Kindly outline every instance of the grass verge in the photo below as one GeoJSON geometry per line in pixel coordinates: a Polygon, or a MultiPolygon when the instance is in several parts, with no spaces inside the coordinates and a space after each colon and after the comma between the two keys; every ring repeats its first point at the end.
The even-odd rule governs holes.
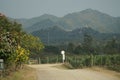
{"type": "Polygon", "coordinates": [[[25,66],[24,69],[22,69],[18,71],[14,72],[10,75],[6,77],[0,78],[0,80],[36,80],[36,70],[27,66],[25,66]]]}

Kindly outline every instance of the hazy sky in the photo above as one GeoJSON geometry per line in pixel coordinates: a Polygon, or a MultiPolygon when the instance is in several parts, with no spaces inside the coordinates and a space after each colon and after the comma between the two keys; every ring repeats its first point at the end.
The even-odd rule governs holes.
{"type": "Polygon", "coordinates": [[[3,13],[8,16],[14,18],[29,18],[36,17],[42,15],[46,13],[47,14],[51,14],[56,16],[61,17],[69,13],[76,12],[90,8],[101,11],[102,12],[106,13],[112,16],[117,17],[119,16],[120,18],[120,0],[0,0],[0,12],[3,13]]]}

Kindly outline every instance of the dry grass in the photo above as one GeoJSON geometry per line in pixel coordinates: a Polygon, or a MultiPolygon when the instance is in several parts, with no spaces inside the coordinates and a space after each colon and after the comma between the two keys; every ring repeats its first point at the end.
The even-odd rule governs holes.
{"type": "Polygon", "coordinates": [[[70,70],[68,69],[73,69],[73,67],[68,63],[64,63],[66,64],[58,64],[52,67],[55,67],[59,69],[65,69],[70,70]]]}
{"type": "Polygon", "coordinates": [[[0,78],[0,80],[36,80],[36,70],[27,66],[25,66],[24,69],[17,71],[6,77],[2,78],[0,78]]]}
{"type": "Polygon", "coordinates": [[[120,78],[120,72],[115,72],[117,71],[110,70],[104,67],[100,67],[94,66],[95,67],[88,68],[86,69],[96,71],[107,74],[113,75],[120,78]]]}
{"type": "MultiPolygon", "coordinates": [[[[95,67],[88,68],[84,68],[84,70],[87,70],[99,72],[101,73],[110,75],[115,76],[119,78],[120,78],[120,72],[115,72],[117,71],[110,70],[104,67],[100,67],[94,66],[95,67]]],[[[60,69],[68,69],[66,70],[70,69],[68,70],[74,69],[70,66],[72,65],[67,64],[64,64],[60,65],[52,66],[60,69]]]]}

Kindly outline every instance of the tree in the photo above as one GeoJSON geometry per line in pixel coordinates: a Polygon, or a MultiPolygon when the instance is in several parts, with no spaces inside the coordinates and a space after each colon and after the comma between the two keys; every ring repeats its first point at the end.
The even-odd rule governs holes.
{"type": "Polygon", "coordinates": [[[56,46],[45,46],[44,52],[56,54],[59,54],[60,52],[59,48],[56,46]]]}
{"type": "Polygon", "coordinates": [[[15,32],[21,32],[22,29],[21,24],[16,23],[18,22],[13,22],[8,20],[7,17],[3,16],[0,16],[0,33],[7,32],[12,32],[10,33],[15,32]]]}
{"type": "Polygon", "coordinates": [[[75,47],[73,43],[69,43],[67,49],[68,52],[73,53],[75,47]]]}
{"type": "Polygon", "coordinates": [[[30,57],[35,57],[39,55],[41,50],[45,47],[44,46],[40,39],[37,37],[33,36],[29,34],[23,34],[23,36],[21,36],[21,40],[20,44],[21,42],[21,47],[22,47],[30,51],[31,54],[30,57]]]}
{"type": "Polygon", "coordinates": [[[79,45],[75,48],[74,53],[77,54],[83,54],[84,53],[82,45],[79,45]]]}
{"type": "Polygon", "coordinates": [[[15,40],[16,39],[12,37],[13,35],[8,32],[6,33],[7,32],[3,33],[2,33],[0,37],[0,58],[5,60],[3,61],[6,63],[10,63],[10,65],[12,61],[13,63],[15,51],[17,46],[16,44],[17,44],[15,40]]]}
{"type": "Polygon", "coordinates": [[[10,21],[4,16],[0,16],[0,58],[4,59],[5,65],[6,63],[6,67],[7,67],[13,63],[15,59],[15,51],[17,47],[18,42],[17,39],[17,35],[18,37],[17,33],[20,32],[21,32],[21,25],[10,21]]]}
{"type": "Polygon", "coordinates": [[[27,50],[18,45],[17,50],[16,48],[16,53],[15,60],[16,68],[20,68],[22,65],[24,63],[28,61],[30,52],[28,51],[30,50],[27,50]]]}
{"type": "Polygon", "coordinates": [[[28,60],[30,52],[30,51],[35,50],[35,51],[39,51],[44,47],[42,43],[39,39],[39,38],[33,36],[22,31],[21,24],[19,24],[16,22],[9,21],[5,16],[0,16],[0,59],[4,59],[5,64],[5,68],[13,67],[11,66],[14,65],[18,66],[24,63],[28,60]]]}
{"type": "Polygon", "coordinates": [[[112,38],[112,40],[108,41],[106,45],[105,44],[104,52],[107,54],[115,54],[119,53],[119,43],[118,43],[116,38],[112,38]]]}
{"type": "Polygon", "coordinates": [[[92,43],[93,39],[91,35],[85,34],[84,35],[84,39],[83,44],[84,52],[89,53],[93,52],[92,43]]]}
{"type": "Polygon", "coordinates": [[[44,48],[43,44],[39,38],[31,35],[29,34],[23,34],[23,36],[21,36],[21,46],[26,49],[29,49],[30,51],[34,50],[39,51],[44,48]]]}

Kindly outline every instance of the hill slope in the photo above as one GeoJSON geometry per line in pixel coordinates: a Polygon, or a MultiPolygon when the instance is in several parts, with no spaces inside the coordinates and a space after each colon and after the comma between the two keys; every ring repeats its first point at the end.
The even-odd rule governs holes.
{"type": "Polygon", "coordinates": [[[74,30],[70,31],[66,31],[63,29],[57,26],[53,26],[55,27],[50,27],[46,29],[42,29],[37,31],[32,32],[33,35],[36,36],[40,37],[43,43],[44,42],[46,44],[60,44],[72,42],[73,43],[78,43],[83,41],[84,35],[84,34],[88,34],[90,35],[95,39],[101,41],[112,39],[114,37],[115,37],[120,40],[120,34],[114,33],[101,33],[92,29],[93,28],[88,28],[84,27],[82,28],[78,28],[74,30]]]}
{"type": "Polygon", "coordinates": [[[88,9],[82,11],[81,12],[77,12],[65,15],[65,16],[60,18],[55,16],[46,14],[39,17],[34,18],[23,21],[23,22],[21,21],[23,25],[23,26],[27,32],[31,32],[35,31],[34,28],[38,28],[36,30],[44,29],[45,27],[47,28],[53,26],[58,26],[66,30],[70,30],[69,31],[73,30],[77,28],[85,27],[89,27],[97,31],[104,33],[120,33],[120,18],[118,17],[114,17],[110,16],[107,14],[100,12],[96,10],[88,9]],[[48,21],[49,19],[49,23],[48,21]]]}

